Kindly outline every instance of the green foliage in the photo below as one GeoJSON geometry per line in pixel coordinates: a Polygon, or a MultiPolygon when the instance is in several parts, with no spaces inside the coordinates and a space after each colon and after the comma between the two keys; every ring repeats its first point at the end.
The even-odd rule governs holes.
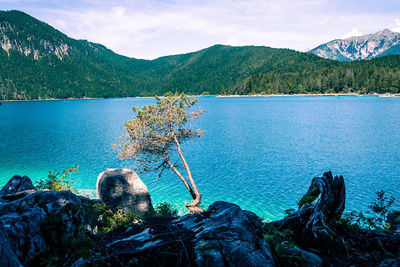
{"type": "Polygon", "coordinates": [[[289,215],[296,211],[296,209],[292,208],[286,210],[283,212],[287,215],[289,215]]]}
{"type": "Polygon", "coordinates": [[[369,205],[371,212],[365,213],[361,212],[352,211],[344,215],[339,222],[346,225],[354,230],[370,229],[381,230],[386,230],[390,227],[386,221],[388,215],[395,200],[394,196],[388,197],[385,196],[385,192],[382,190],[377,192],[376,191],[377,199],[369,205]]]}
{"type": "Polygon", "coordinates": [[[286,248],[297,246],[293,239],[294,237],[294,232],[290,229],[286,229],[281,232],[278,231],[275,227],[270,224],[266,223],[263,228],[264,232],[264,237],[267,241],[273,251],[274,256],[277,264],[277,266],[307,266],[306,261],[300,256],[293,253],[288,252],[286,248]]]}
{"type": "Polygon", "coordinates": [[[136,169],[142,172],[158,172],[157,180],[166,169],[171,169],[181,180],[195,201],[191,204],[186,204],[186,207],[192,212],[200,212],[205,211],[198,206],[201,200],[201,195],[198,190],[191,173],[190,168],[181,150],[181,143],[190,139],[202,137],[204,131],[187,126],[187,123],[198,118],[204,111],[200,109],[198,110],[192,110],[197,103],[197,99],[189,97],[183,93],[176,92],[175,94],[168,93],[163,97],[156,97],[157,104],[145,105],[140,108],[133,107],[134,114],[131,120],[125,121],[125,128],[126,136],[119,139],[119,144],[113,146],[119,151],[119,157],[123,159],[130,159],[134,161],[136,169]],[[179,165],[173,163],[174,156],[178,155],[185,169],[187,178],[178,170],[179,165]]]}
{"type": "Polygon", "coordinates": [[[380,218],[386,218],[389,212],[391,207],[393,204],[395,200],[396,199],[392,196],[389,198],[385,196],[385,192],[382,190],[377,192],[376,191],[377,199],[377,200],[372,203],[369,207],[372,211],[375,214],[380,218]]]}
{"type": "Polygon", "coordinates": [[[286,248],[283,244],[277,244],[274,248],[274,255],[276,258],[278,267],[285,267],[300,266],[304,267],[309,266],[304,258],[299,255],[292,253],[288,252],[286,248]]]}
{"type": "Polygon", "coordinates": [[[169,203],[164,202],[157,205],[154,210],[152,210],[143,215],[139,215],[134,213],[126,213],[121,209],[117,209],[114,211],[107,205],[104,203],[97,203],[88,205],[85,207],[89,212],[94,219],[93,228],[97,227],[97,233],[101,235],[105,234],[109,232],[118,228],[126,228],[133,224],[143,222],[141,221],[145,220],[150,217],[160,217],[169,218],[178,216],[178,211],[169,203]]]}
{"type": "Polygon", "coordinates": [[[298,203],[298,208],[300,209],[304,204],[309,203],[313,203],[318,197],[319,196],[305,195],[298,201],[297,205],[298,203]]]}
{"type": "Polygon", "coordinates": [[[160,217],[174,217],[178,216],[178,212],[174,207],[174,206],[166,202],[164,202],[157,205],[154,210],[154,215],[160,217]]]}
{"type": "Polygon", "coordinates": [[[114,213],[109,206],[104,203],[96,203],[85,208],[90,209],[90,210],[96,221],[95,224],[97,227],[97,234],[104,234],[118,228],[125,228],[134,223],[142,220],[142,217],[136,214],[130,213],[126,213],[121,209],[117,209],[114,213]]]}
{"type": "Polygon", "coordinates": [[[74,181],[72,175],[77,174],[79,169],[79,165],[74,165],[60,173],[56,171],[50,171],[46,180],[40,180],[36,183],[36,187],[41,190],[46,189],[53,191],[58,191],[69,190],[72,192],[77,193],[77,191],[73,186],[74,181]]]}
{"type": "Polygon", "coordinates": [[[64,233],[65,229],[62,228],[63,224],[62,223],[62,219],[60,214],[48,214],[41,222],[40,227],[45,239],[46,239],[49,244],[52,244],[56,242],[56,240],[58,241],[62,240],[62,237],[64,233]]]}
{"type": "Polygon", "coordinates": [[[98,249],[99,245],[92,239],[88,236],[88,231],[84,229],[80,229],[80,234],[76,237],[73,238],[68,242],[67,246],[70,250],[75,252],[79,257],[88,258],[91,254],[94,249],[98,249]]]}
{"type": "Polygon", "coordinates": [[[50,251],[41,256],[40,261],[40,266],[62,266],[64,261],[66,260],[65,255],[74,255],[78,257],[86,258],[90,256],[91,252],[99,247],[97,243],[89,237],[89,232],[82,224],[73,237],[63,242],[62,237],[66,234],[66,230],[63,226],[62,219],[60,214],[48,214],[41,222],[40,227],[46,241],[49,245],[50,251]]]}
{"type": "Polygon", "coordinates": [[[42,266],[51,267],[55,267],[60,266],[59,264],[61,259],[57,256],[55,255],[51,255],[53,256],[49,256],[42,258],[41,259],[39,265],[42,266]]]}
{"type": "Polygon", "coordinates": [[[187,122],[197,119],[203,112],[203,110],[191,111],[191,108],[196,104],[197,99],[189,97],[182,93],[180,94],[176,93],[174,94],[168,94],[164,97],[156,97],[157,103],[152,105],[146,105],[141,108],[133,107],[134,115],[131,120],[128,120],[125,124],[126,138],[119,144],[114,146],[119,152],[119,156],[124,159],[133,159],[137,165],[140,172],[160,171],[160,176],[163,170],[170,167],[170,152],[176,147],[178,142],[180,143],[186,140],[193,138],[202,137],[203,131],[186,127],[187,122]]]}

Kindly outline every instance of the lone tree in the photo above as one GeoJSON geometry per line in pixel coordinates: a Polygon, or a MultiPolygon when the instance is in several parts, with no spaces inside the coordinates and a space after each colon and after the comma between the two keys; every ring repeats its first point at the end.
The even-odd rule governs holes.
{"type": "Polygon", "coordinates": [[[191,195],[194,200],[190,203],[185,202],[185,206],[189,209],[191,213],[198,213],[204,211],[199,205],[201,201],[201,197],[191,173],[189,166],[181,150],[181,143],[189,139],[202,137],[204,132],[199,129],[195,130],[189,127],[185,127],[188,121],[197,119],[204,111],[202,110],[191,111],[191,107],[196,105],[197,99],[190,98],[184,94],[169,94],[164,97],[156,97],[157,103],[153,105],[144,106],[141,108],[132,107],[135,114],[132,119],[125,122],[126,137],[120,141],[118,148],[119,152],[119,157],[123,159],[133,159],[137,164],[137,168],[142,172],[150,172],[154,171],[158,172],[157,180],[166,169],[172,169],[176,175],[180,178],[191,195]],[[171,161],[171,155],[177,151],[182,164],[178,166],[171,161]],[[177,168],[183,165],[186,172],[186,178],[177,168]]]}

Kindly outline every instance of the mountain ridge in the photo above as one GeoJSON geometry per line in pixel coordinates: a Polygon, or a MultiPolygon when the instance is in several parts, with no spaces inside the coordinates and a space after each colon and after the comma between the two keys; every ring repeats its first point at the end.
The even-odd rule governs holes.
{"type": "Polygon", "coordinates": [[[387,59],[370,63],[362,62],[352,65],[322,58],[310,53],[304,53],[288,49],[282,49],[260,46],[235,47],[223,45],[215,45],[195,52],[161,57],[153,60],[136,59],[119,55],[102,45],[71,38],[50,26],[20,11],[0,11],[0,100],[17,99],[31,99],[145,96],[161,95],[172,90],[192,94],[259,94],[355,92],[362,93],[387,92],[397,93],[400,89],[398,85],[400,78],[400,58],[392,55],[387,59]],[[374,79],[379,75],[385,78],[376,83],[374,79]]]}
{"type": "Polygon", "coordinates": [[[359,36],[354,36],[344,39],[335,39],[329,42],[322,44],[311,50],[309,52],[324,58],[347,62],[350,61],[361,60],[374,58],[382,56],[400,54],[400,33],[394,32],[388,29],[385,29],[376,33],[359,36]]]}

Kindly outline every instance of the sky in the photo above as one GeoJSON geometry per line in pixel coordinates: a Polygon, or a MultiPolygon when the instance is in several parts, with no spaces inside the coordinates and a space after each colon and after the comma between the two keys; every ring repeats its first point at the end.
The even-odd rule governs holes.
{"type": "Polygon", "coordinates": [[[72,38],[83,39],[102,44],[119,54],[135,58],[152,59],[162,56],[196,51],[217,44],[222,44],[235,46],[252,45],[268,46],[278,48],[288,48],[300,51],[305,51],[334,39],[373,33],[387,28],[400,33],[400,0],[394,0],[269,0],[169,0],[110,0],[106,1],[94,0],[71,1],[53,0],[0,0],[0,10],[20,10],[49,24],[72,38]]]}

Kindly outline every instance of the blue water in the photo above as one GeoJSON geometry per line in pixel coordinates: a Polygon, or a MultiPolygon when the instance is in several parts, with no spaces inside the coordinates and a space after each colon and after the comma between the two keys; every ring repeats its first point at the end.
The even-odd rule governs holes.
{"type": "MultiPolygon", "coordinates": [[[[317,176],[328,170],[345,177],[347,189],[347,210],[365,209],[375,197],[373,192],[383,189],[397,198],[397,208],[400,202],[400,98],[352,97],[236,97],[230,98],[200,97],[199,105],[207,111],[193,126],[206,130],[205,138],[183,143],[183,152],[186,156],[206,206],[217,200],[223,200],[237,203],[243,208],[253,211],[267,219],[276,219],[282,217],[286,209],[296,207],[296,202],[307,190],[312,177],[317,176]]],[[[139,106],[155,102],[152,98],[133,98],[126,99],[13,102],[7,102],[0,106],[0,186],[4,185],[14,174],[27,175],[35,181],[46,176],[49,170],[62,170],[74,164],[80,164],[80,171],[75,185],[86,194],[94,196],[97,175],[107,168],[129,167],[133,163],[120,161],[111,146],[122,133],[123,122],[130,118],[132,105],[139,106]]],[[[183,201],[191,199],[180,180],[171,173],[167,173],[154,184],[155,174],[140,175],[148,186],[154,203],[166,201],[173,203],[183,211],[183,201]]]]}

